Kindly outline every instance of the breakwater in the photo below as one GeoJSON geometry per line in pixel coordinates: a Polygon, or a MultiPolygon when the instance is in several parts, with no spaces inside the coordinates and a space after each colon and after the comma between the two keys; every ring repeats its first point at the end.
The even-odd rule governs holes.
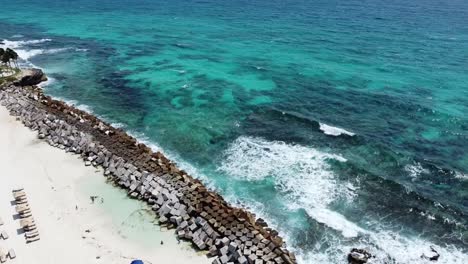
{"type": "Polygon", "coordinates": [[[11,84],[0,87],[0,104],[4,106],[26,126],[38,132],[38,137],[53,146],[80,155],[87,166],[101,166],[104,170],[104,176],[117,185],[127,190],[132,198],[143,200],[150,205],[159,219],[160,223],[175,228],[178,237],[192,242],[197,249],[206,251],[215,264],[234,263],[244,264],[249,263],[296,263],[294,255],[286,249],[282,238],[261,219],[257,219],[254,214],[239,208],[232,207],[218,194],[209,190],[198,180],[193,178],[169,160],[161,153],[155,152],[129,135],[94,116],[45,95],[40,87],[32,86],[18,86],[11,84]]]}

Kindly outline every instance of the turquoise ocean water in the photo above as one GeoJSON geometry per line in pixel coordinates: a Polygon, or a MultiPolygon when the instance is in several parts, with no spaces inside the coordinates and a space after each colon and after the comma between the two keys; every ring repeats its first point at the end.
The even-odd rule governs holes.
{"type": "Polygon", "coordinates": [[[171,1],[149,0],[83,0],[71,1],[49,0],[3,0],[0,15],[0,45],[15,48],[23,59],[21,63],[45,69],[51,79],[44,87],[47,93],[83,108],[126,130],[177,161],[179,165],[221,193],[233,204],[249,208],[277,228],[303,263],[343,263],[352,247],[365,247],[375,255],[374,263],[428,263],[421,255],[430,255],[430,245],[441,254],[439,263],[468,263],[468,2],[459,0],[446,1],[428,0],[405,1],[362,0],[283,0],[225,1],[203,0],[171,1]]]}

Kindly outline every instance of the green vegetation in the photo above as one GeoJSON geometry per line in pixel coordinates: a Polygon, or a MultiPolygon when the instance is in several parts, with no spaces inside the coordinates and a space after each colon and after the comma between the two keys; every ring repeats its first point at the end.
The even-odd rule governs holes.
{"type": "Polygon", "coordinates": [[[20,73],[20,69],[19,69],[17,61],[19,57],[17,53],[13,50],[9,48],[4,49],[0,48],[0,86],[4,83],[10,82],[15,80],[18,73],[20,73]],[[15,67],[12,67],[12,61],[13,62],[13,66],[15,67]]]}
{"type": "Polygon", "coordinates": [[[19,57],[17,53],[13,50],[9,48],[6,49],[0,48],[0,60],[3,64],[8,65],[11,69],[11,61],[13,61],[15,67],[18,68],[18,66],[17,61],[19,57]]]}

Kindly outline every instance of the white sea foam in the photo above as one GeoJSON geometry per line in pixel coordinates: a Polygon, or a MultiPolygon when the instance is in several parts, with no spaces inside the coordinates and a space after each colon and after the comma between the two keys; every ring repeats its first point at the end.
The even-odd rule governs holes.
{"type": "Polygon", "coordinates": [[[12,48],[19,48],[25,46],[43,43],[45,42],[49,42],[52,40],[50,39],[45,39],[31,40],[23,41],[25,40],[18,41],[14,41],[5,39],[5,40],[1,41],[4,43],[2,44],[0,44],[0,46],[5,47],[12,48]]]}
{"type": "Polygon", "coordinates": [[[39,83],[37,86],[40,86],[38,87],[44,88],[56,82],[56,81],[53,77],[47,76],[47,81],[39,83]]]}
{"type": "Polygon", "coordinates": [[[0,44],[0,47],[5,48],[10,48],[15,49],[19,56],[22,60],[27,61],[31,58],[43,54],[53,54],[70,50],[81,51],[88,51],[85,49],[80,49],[68,47],[66,48],[42,49],[33,48],[28,50],[28,46],[34,45],[38,44],[53,41],[50,39],[40,39],[38,40],[17,41],[7,40],[2,40],[3,44],[0,44]]]}
{"type": "Polygon", "coordinates": [[[20,49],[16,50],[20,58],[26,61],[27,61],[31,58],[39,55],[48,54],[54,54],[70,50],[73,50],[73,48],[56,48],[54,49],[34,49],[28,50],[20,49]]]}
{"type": "MultiPolygon", "coordinates": [[[[328,154],[311,148],[274,141],[268,141],[260,138],[240,137],[230,145],[226,153],[226,158],[219,169],[232,177],[252,181],[258,181],[272,176],[279,189],[283,190],[291,210],[303,207],[311,218],[327,226],[340,232],[347,239],[353,238],[360,242],[351,244],[343,243],[342,239],[329,237],[323,242],[331,245],[325,252],[320,249],[304,252],[299,249],[294,250],[298,256],[299,263],[339,263],[345,261],[345,257],[351,247],[366,248],[377,257],[368,263],[415,263],[419,264],[431,262],[420,256],[433,256],[429,246],[434,246],[441,255],[438,263],[449,264],[468,263],[463,251],[452,246],[443,246],[435,245],[420,238],[409,238],[400,234],[383,230],[373,231],[362,228],[347,219],[342,215],[329,209],[327,204],[340,197],[353,197],[353,193],[358,188],[349,183],[338,184],[326,160],[333,159],[343,162],[347,160],[338,155],[328,154]]],[[[270,226],[277,228],[275,222],[263,215],[263,206],[253,201],[248,201],[250,207],[255,213],[271,222],[270,226]]],[[[287,230],[282,230],[286,241],[291,241],[287,230]]],[[[228,201],[237,199],[227,196],[228,201]]],[[[370,225],[379,226],[376,222],[370,225]]]]}
{"type": "Polygon", "coordinates": [[[328,124],[320,123],[320,130],[324,132],[324,134],[334,136],[338,136],[343,134],[351,136],[354,136],[355,134],[344,129],[327,125],[328,124]]]}
{"type": "Polygon", "coordinates": [[[457,171],[456,173],[455,171],[455,178],[463,180],[468,180],[468,174],[465,174],[457,171]]]}
{"type": "Polygon", "coordinates": [[[356,236],[360,229],[339,214],[328,209],[327,206],[333,201],[340,198],[352,198],[354,188],[351,183],[339,184],[327,161],[332,159],[342,162],[347,162],[344,158],[338,155],[325,153],[309,147],[288,144],[277,141],[269,141],[259,138],[241,136],[233,142],[225,153],[226,157],[219,169],[230,176],[251,181],[257,181],[269,177],[273,178],[278,189],[284,193],[291,209],[304,208],[315,220],[341,232],[346,236],[356,236]]]}
{"type": "Polygon", "coordinates": [[[44,50],[40,49],[33,49],[29,50],[17,49],[16,51],[19,57],[24,60],[27,61],[31,58],[44,53],[44,50]]]}
{"type": "Polygon", "coordinates": [[[93,113],[92,108],[91,106],[83,104],[81,104],[74,100],[71,100],[65,99],[61,97],[53,96],[53,99],[65,102],[67,105],[72,106],[78,109],[94,115],[99,118],[101,118],[93,113]]]}
{"type": "Polygon", "coordinates": [[[348,220],[342,215],[338,213],[328,209],[324,208],[311,208],[306,210],[309,216],[313,218],[318,222],[324,224],[333,229],[340,231],[344,237],[350,238],[353,237],[358,237],[359,233],[363,233],[366,231],[352,222],[348,220]]]}
{"type": "Polygon", "coordinates": [[[421,164],[419,162],[415,162],[417,163],[407,165],[405,166],[405,170],[408,172],[410,177],[414,180],[418,178],[421,174],[422,173],[427,173],[429,172],[427,169],[423,168],[421,164]]]}
{"type": "Polygon", "coordinates": [[[468,255],[464,254],[461,250],[453,246],[442,246],[433,244],[420,238],[409,238],[393,232],[383,231],[370,234],[370,239],[376,246],[372,251],[376,252],[377,258],[373,263],[387,263],[387,260],[394,259],[396,263],[431,263],[430,261],[421,256],[432,256],[435,254],[429,250],[432,245],[439,253],[440,257],[437,263],[449,264],[457,264],[468,263],[468,255]]]}
{"type": "Polygon", "coordinates": [[[441,255],[437,262],[443,264],[459,264],[468,263],[468,256],[460,249],[451,245],[445,245],[443,246],[431,243],[423,239],[417,237],[409,238],[398,233],[383,230],[374,232],[365,230],[362,236],[365,239],[360,239],[359,242],[346,245],[342,243],[339,239],[326,241],[331,246],[325,252],[321,251],[301,252],[298,258],[300,263],[305,263],[309,264],[316,263],[343,263],[346,255],[351,248],[363,248],[370,252],[374,257],[367,263],[374,264],[385,264],[389,263],[402,264],[410,263],[421,264],[425,264],[434,263],[427,258],[436,255],[431,250],[431,246],[441,255]]]}

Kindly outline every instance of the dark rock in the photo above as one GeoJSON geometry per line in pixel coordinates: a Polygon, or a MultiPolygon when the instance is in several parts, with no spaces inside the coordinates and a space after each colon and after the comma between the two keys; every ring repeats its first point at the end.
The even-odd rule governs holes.
{"type": "Polygon", "coordinates": [[[430,260],[431,261],[438,261],[438,260],[440,256],[440,254],[435,250],[433,246],[430,247],[432,253],[435,253],[431,256],[426,256],[424,253],[421,257],[421,258],[430,260]]]}
{"type": "Polygon", "coordinates": [[[29,86],[36,85],[42,82],[47,81],[47,77],[46,76],[41,69],[37,69],[33,68],[34,69],[27,70],[23,70],[23,73],[21,78],[13,84],[20,86],[29,86]]]}
{"type": "Polygon", "coordinates": [[[348,255],[348,263],[353,264],[362,264],[367,263],[367,262],[372,256],[370,253],[363,249],[361,249],[353,248],[349,254],[348,255]]]}

